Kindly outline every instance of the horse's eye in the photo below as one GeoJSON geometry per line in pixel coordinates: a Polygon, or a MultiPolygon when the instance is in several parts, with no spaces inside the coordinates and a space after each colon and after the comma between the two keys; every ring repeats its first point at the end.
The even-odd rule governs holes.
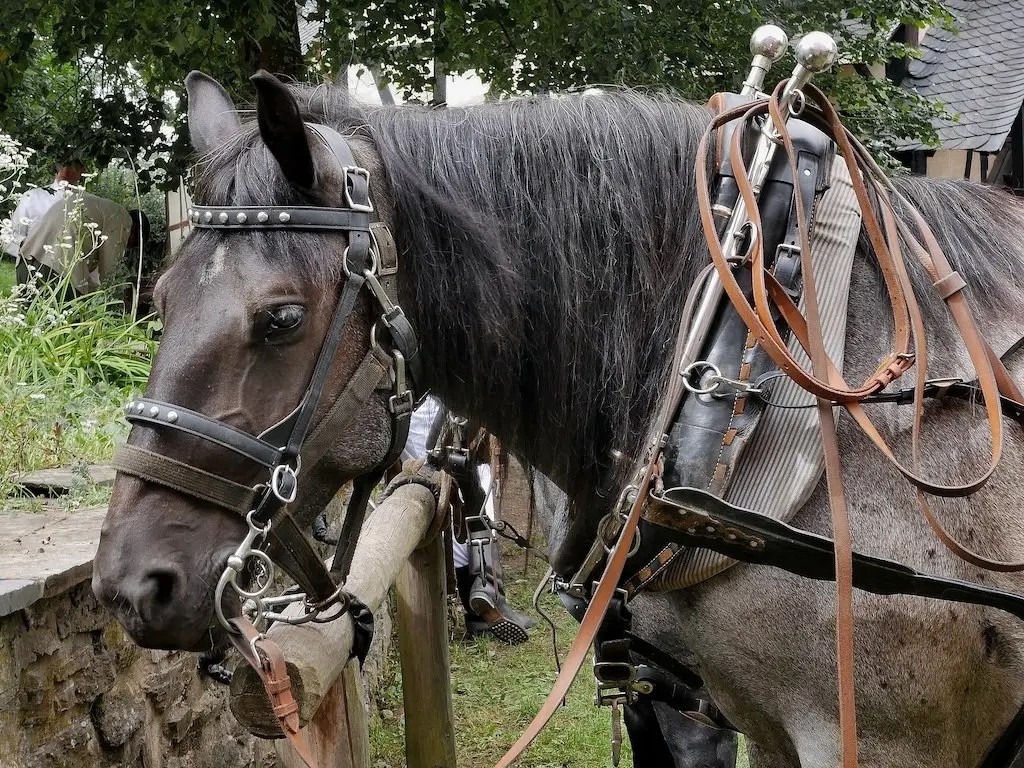
{"type": "Polygon", "coordinates": [[[263,319],[263,336],[266,341],[273,341],[283,338],[300,327],[305,317],[305,308],[300,305],[286,304],[265,311],[263,319]]]}

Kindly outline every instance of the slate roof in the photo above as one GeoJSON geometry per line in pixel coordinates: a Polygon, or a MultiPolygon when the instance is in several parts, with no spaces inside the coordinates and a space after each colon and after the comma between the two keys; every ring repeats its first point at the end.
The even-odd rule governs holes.
{"type": "MultiPolygon", "coordinates": [[[[959,121],[940,120],[935,124],[943,149],[955,149],[997,152],[1001,149],[1024,100],[1024,0],[944,0],[944,5],[956,18],[954,31],[938,28],[929,28],[921,42],[922,58],[909,61],[908,74],[902,85],[924,96],[935,98],[944,104],[950,112],[961,115],[959,121]]],[[[909,144],[907,149],[926,149],[923,144],[909,144]]]]}

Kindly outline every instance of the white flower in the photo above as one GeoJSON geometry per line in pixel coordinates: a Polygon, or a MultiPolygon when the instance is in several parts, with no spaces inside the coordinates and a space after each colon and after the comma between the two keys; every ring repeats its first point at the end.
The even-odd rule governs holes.
{"type": "Polygon", "coordinates": [[[46,395],[42,393],[36,392],[29,395],[30,399],[39,400],[45,399],[46,395]]]}

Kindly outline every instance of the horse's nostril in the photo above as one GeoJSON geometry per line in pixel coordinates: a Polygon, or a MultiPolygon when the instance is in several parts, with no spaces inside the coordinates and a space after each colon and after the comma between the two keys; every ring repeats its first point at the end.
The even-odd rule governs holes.
{"type": "Polygon", "coordinates": [[[172,566],[150,567],[143,573],[139,585],[139,590],[132,601],[140,617],[149,622],[159,622],[167,619],[165,615],[180,595],[181,589],[185,582],[184,575],[177,567],[172,566]]]}
{"type": "Polygon", "coordinates": [[[171,602],[175,587],[177,577],[173,572],[165,571],[157,571],[150,574],[149,578],[155,582],[155,591],[153,595],[155,603],[160,606],[165,606],[171,602]]]}

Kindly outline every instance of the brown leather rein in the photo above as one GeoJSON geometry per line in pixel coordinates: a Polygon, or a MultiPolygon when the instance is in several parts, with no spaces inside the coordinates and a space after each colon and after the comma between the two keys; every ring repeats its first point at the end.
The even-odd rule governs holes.
{"type": "MultiPolygon", "coordinates": [[[[746,259],[739,265],[726,259],[715,225],[708,174],[709,156],[719,129],[735,119],[747,127],[760,118],[772,122],[786,153],[793,178],[797,178],[797,156],[779,102],[787,81],[781,82],[772,96],[716,115],[702,139],[696,163],[698,205],[713,264],[735,310],[780,370],[817,399],[835,546],[837,659],[842,766],[852,768],[858,765],[853,673],[852,548],[833,406],[842,405],[875,446],[916,487],[920,508],[938,537],[949,550],[973,565],[997,571],[1024,571],[1024,562],[1001,562],[977,554],[947,532],[928,507],[925,494],[947,497],[966,497],[983,487],[997,467],[1002,451],[1003,431],[1000,397],[1024,408],[1024,394],[979,332],[964,295],[965,282],[948,261],[923,217],[889,182],[863,145],[851,135],[824,94],[810,83],[802,88],[806,105],[800,117],[829,135],[836,143],[847,168],[890,301],[894,332],[894,349],[881,360],[875,372],[859,385],[849,386],[825,351],[811,259],[810,236],[798,185],[794,185],[804,280],[805,315],[766,268],[758,204],[743,158],[741,129],[732,133],[731,165],[750,219],[752,235],[746,259]],[[920,475],[920,438],[927,380],[927,349],[924,324],[900,244],[901,237],[930,274],[933,286],[948,307],[977,374],[992,442],[988,469],[978,477],[962,484],[946,484],[920,475]],[[861,404],[915,366],[911,468],[901,464],[861,404]],[[780,314],[812,362],[808,371],[794,358],[772,316],[773,307],[780,314]],[[740,268],[752,270],[753,302],[747,300],[734,274],[740,268]],[[895,216],[893,197],[910,213],[912,227],[895,216]]],[[[631,485],[622,492],[617,506],[625,521],[577,634],[546,702],[523,734],[496,766],[511,766],[550,720],[582,666],[618,586],[638,526],[658,473],[664,437],[685,393],[679,362],[689,329],[686,312],[677,339],[669,388],[663,397],[646,456],[631,485]]]]}

